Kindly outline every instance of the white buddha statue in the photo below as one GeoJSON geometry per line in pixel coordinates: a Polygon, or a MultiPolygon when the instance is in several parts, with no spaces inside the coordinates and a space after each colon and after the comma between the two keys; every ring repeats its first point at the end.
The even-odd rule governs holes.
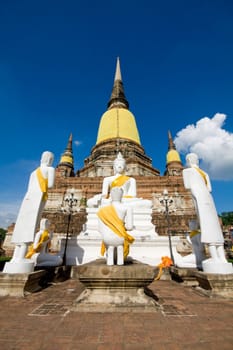
{"type": "Polygon", "coordinates": [[[40,228],[38,232],[36,233],[34,241],[29,248],[25,258],[33,260],[35,264],[35,266],[58,266],[62,264],[62,259],[61,257],[56,255],[52,255],[49,251],[50,246],[53,235],[52,232],[49,232],[50,222],[48,219],[43,218],[40,222],[40,228]]]}
{"type": "Polygon", "coordinates": [[[137,191],[136,180],[132,177],[126,176],[125,174],[126,166],[126,162],[121,153],[119,152],[113,164],[114,174],[113,176],[109,176],[104,178],[102,186],[102,193],[95,196],[91,198],[87,201],[87,207],[99,207],[104,205],[108,205],[111,201],[111,195],[110,193],[112,188],[117,187],[122,188],[123,194],[122,202],[126,204],[134,207],[151,208],[152,206],[152,201],[143,199],[141,198],[137,198],[137,191]]]}
{"type": "Polygon", "coordinates": [[[48,195],[48,190],[54,186],[55,180],[55,170],[52,166],[54,156],[52,152],[47,151],[43,152],[41,157],[40,166],[32,172],[29,179],[28,188],[21,205],[17,218],[12,237],[12,241],[16,246],[14,251],[13,260],[21,259],[25,256],[29,243],[33,242],[35,235],[36,229],[39,225],[42,213],[46,203],[48,195]]]}
{"type": "Polygon", "coordinates": [[[102,243],[101,252],[102,256],[106,251],[107,265],[114,265],[115,261],[114,262],[115,251],[116,253],[116,261],[117,265],[123,265],[126,258],[129,253],[129,245],[134,242],[134,238],[128,234],[126,230],[133,230],[133,216],[132,207],[125,205],[121,202],[123,194],[123,189],[119,187],[115,187],[111,189],[111,204],[103,207],[98,210],[97,215],[99,219],[99,231],[103,239],[102,243]]]}
{"type": "Polygon", "coordinates": [[[55,169],[52,165],[54,159],[54,155],[51,151],[46,151],[41,154],[40,166],[35,169],[30,175],[27,191],[23,199],[17,218],[12,237],[12,241],[15,245],[14,253],[11,261],[6,263],[4,267],[4,273],[25,273],[32,272],[34,268],[34,263],[29,259],[25,259],[25,257],[29,244],[33,242],[34,240],[36,230],[40,223],[41,216],[45,206],[48,196],[48,190],[54,186],[55,180],[55,169]]]}
{"type": "Polygon", "coordinates": [[[98,227],[98,221],[97,212],[99,208],[110,205],[112,200],[111,190],[115,188],[120,188],[122,191],[122,196],[121,203],[131,208],[133,213],[134,226],[132,230],[132,236],[140,240],[154,239],[157,235],[155,227],[152,223],[152,202],[153,201],[141,198],[137,198],[136,180],[132,177],[125,175],[126,166],[126,162],[121,153],[119,152],[113,164],[114,171],[114,175],[110,176],[104,178],[102,186],[102,192],[89,199],[87,202],[87,221],[84,228],[79,237],[85,236],[86,237],[99,237],[100,235],[98,227]]]}
{"type": "Polygon", "coordinates": [[[191,191],[192,196],[198,216],[201,233],[201,242],[207,244],[210,255],[210,259],[202,260],[202,264],[204,272],[215,273],[233,273],[232,264],[229,264],[226,259],[224,249],[224,238],[215,206],[213,198],[211,194],[211,183],[208,174],[199,168],[199,161],[198,156],[194,153],[189,153],[186,157],[187,168],[183,170],[183,179],[185,188],[191,191]]]}

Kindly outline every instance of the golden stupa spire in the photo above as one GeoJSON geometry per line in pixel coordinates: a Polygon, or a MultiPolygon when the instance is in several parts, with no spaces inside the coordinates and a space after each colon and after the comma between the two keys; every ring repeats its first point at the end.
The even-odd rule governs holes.
{"type": "Polygon", "coordinates": [[[181,161],[180,156],[173,141],[172,136],[170,131],[168,131],[168,151],[166,157],[166,169],[164,175],[174,176],[181,175],[183,168],[182,162],[181,161]]]}
{"type": "Polygon", "coordinates": [[[181,162],[180,156],[177,150],[176,149],[175,145],[172,138],[170,130],[168,132],[168,149],[167,158],[166,156],[167,160],[166,162],[168,166],[169,163],[176,162],[181,162]]]}
{"type": "Polygon", "coordinates": [[[107,140],[118,139],[116,140],[123,139],[132,141],[140,145],[140,139],[135,119],[133,114],[129,110],[129,104],[125,97],[121,73],[119,56],[117,59],[115,75],[113,88],[112,93],[110,99],[108,103],[108,108],[106,112],[102,115],[99,126],[96,145],[100,143],[107,140]]]}

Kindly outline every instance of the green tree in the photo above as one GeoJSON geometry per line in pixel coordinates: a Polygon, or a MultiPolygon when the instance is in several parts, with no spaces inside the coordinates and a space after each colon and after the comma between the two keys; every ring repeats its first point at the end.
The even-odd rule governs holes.
{"type": "Polygon", "coordinates": [[[224,212],[220,214],[220,216],[222,220],[223,226],[228,226],[233,225],[233,212],[224,212]]]}
{"type": "Polygon", "coordinates": [[[6,234],[7,230],[6,230],[2,228],[0,228],[0,243],[4,241],[6,234]]]}

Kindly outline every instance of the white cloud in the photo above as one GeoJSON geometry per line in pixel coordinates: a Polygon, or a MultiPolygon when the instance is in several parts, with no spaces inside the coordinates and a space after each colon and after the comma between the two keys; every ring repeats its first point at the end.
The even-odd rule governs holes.
{"type": "Polygon", "coordinates": [[[74,143],[77,147],[78,146],[82,144],[82,141],[76,140],[75,139],[74,143]]]}
{"type": "Polygon", "coordinates": [[[189,125],[177,133],[177,135],[174,141],[177,149],[180,153],[186,154],[190,152],[196,153],[199,157],[201,161],[201,165],[209,174],[213,179],[220,180],[233,180],[233,134],[227,131],[223,127],[227,117],[225,114],[217,113],[212,118],[206,117],[202,118],[195,124],[189,125]]]}

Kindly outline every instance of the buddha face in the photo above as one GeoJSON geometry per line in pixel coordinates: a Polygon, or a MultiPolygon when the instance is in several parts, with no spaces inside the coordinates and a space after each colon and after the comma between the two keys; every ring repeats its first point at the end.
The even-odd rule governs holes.
{"type": "Polygon", "coordinates": [[[125,160],[121,159],[122,160],[116,159],[114,162],[114,172],[116,173],[120,173],[120,174],[124,172],[125,168],[125,160]]]}
{"type": "Polygon", "coordinates": [[[40,225],[40,230],[47,230],[50,226],[50,221],[47,219],[43,218],[42,220],[41,218],[40,225]]]}
{"type": "Polygon", "coordinates": [[[51,166],[53,162],[54,158],[54,156],[52,152],[46,151],[44,152],[43,153],[41,157],[41,164],[44,164],[48,166],[51,166]]]}
{"type": "Polygon", "coordinates": [[[199,162],[197,154],[193,153],[191,153],[187,155],[186,158],[186,162],[188,167],[191,167],[193,165],[199,166],[199,162]]]}

